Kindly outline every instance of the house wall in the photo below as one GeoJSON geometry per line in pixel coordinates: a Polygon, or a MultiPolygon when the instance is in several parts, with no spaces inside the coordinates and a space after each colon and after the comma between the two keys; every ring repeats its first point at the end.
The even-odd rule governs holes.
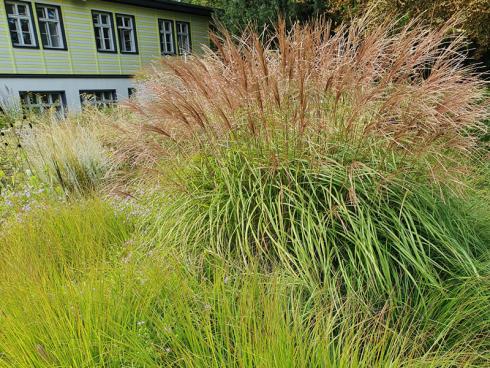
{"type": "Polygon", "coordinates": [[[129,98],[129,88],[134,88],[135,85],[132,79],[127,77],[115,78],[94,77],[80,78],[68,78],[2,78],[0,82],[0,104],[4,103],[18,106],[20,102],[19,92],[24,91],[45,91],[43,92],[65,91],[66,105],[69,112],[75,113],[81,111],[80,90],[116,90],[117,98],[120,102],[129,98]]]}
{"type": "MultiPolygon", "coordinates": [[[[194,54],[200,54],[203,45],[209,45],[209,18],[205,16],[147,8],[98,0],[40,0],[39,3],[50,4],[61,6],[68,50],[43,50],[42,46],[38,49],[24,49],[12,47],[7,21],[5,5],[4,1],[0,0],[0,74],[74,74],[78,75],[111,74],[121,74],[126,75],[135,73],[146,64],[160,57],[160,51],[158,19],[162,18],[190,22],[192,50],[194,54]],[[134,15],[135,19],[139,54],[135,55],[122,54],[118,53],[112,54],[97,52],[92,19],[91,10],[97,10],[134,15]]],[[[36,16],[34,17],[38,34],[38,42],[40,42],[39,31],[36,16]]],[[[30,1],[34,9],[35,1],[30,1]]]]}
{"type": "MultiPolygon", "coordinates": [[[[41,43],[37,18],[34,13],[33,19],[36,25],[39,49],[30,49],[14,48],[11,43],[4,0],[0,0],[0,104],[5,100],[12,104],[20,104],[19,91],[65,91],[68,110],[72,112],[80,111],[81,107],[79,90],[116,90],[119,101],[128,98],[128,88],[135,87],[131,76],[147,64],[161,57],[158,18],[189,22],[193,55],[202,53],[202,46],[209,46],[209,17],[180,12],[175,12],[99,0],[39,0],[38,3],[49,4],[60,6],[66,38],[67,50],[43,50],[41,43]],[[134,15],[138,47],[138,54],[102,53],[97,51],[92,20],[92,10],[134,15]]],[[[34,12],[36,1],[29,1],[34,12]]],[[[119,48],[116,35],[116,43],[119,48]]]]}

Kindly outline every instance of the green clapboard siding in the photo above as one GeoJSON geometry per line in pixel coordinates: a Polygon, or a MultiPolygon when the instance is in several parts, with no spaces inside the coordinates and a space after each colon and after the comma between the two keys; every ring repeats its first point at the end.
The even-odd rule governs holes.
{"type": "MultiPolygon", "coordinates": [[[[43,0],[38,3],[58,5],[61,9],[67,41],[68,50],[52,50],[30,49],[13,48],[11,42],[7,24],[5,2],[0,0],[0,74],[126,74],[134,74],[146,64],[160,58],[160,49],[158,23],[159,18],[190,22],[192,47],[194,55],[202,52],[202,46],[209,46],[209,17],[177,12],[166,11],[97,0],[43,0]],[[91,10],[98,10],[133,15],[135,19],[139,53],[138,55],[98,53],[96,49],[91,10]]],[[[40,44],[39,27],[34,16],[38,35],[38,42],[40,44]]],[[[33,10],[35,2],[32,1],[33,10]]]]}

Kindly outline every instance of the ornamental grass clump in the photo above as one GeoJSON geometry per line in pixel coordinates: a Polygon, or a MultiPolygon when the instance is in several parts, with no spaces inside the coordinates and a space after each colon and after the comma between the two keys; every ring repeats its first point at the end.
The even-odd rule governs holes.
{"type": "Polygon", "coordinates": [[[85,194],[90,193],[100,187],[110,169],[109,152],[103,145],[97,134],[97,129],[94,123],[86,124],[81,121],[52,119],[48,116],[42,116],[40,123],[35,123],[33,128],[22,137],[22,145],[27,155],[28,162],[35,175],[48,184],[59,187],[67,194],[85,194]]]}
{"type": "Polygon", "coordinates": [[[144,85],[149,97],[128,104],[146,119],[141,128],[147,133],[145,155],[150,150],[163,164],[165,178],[173,187],[153,221],[154,236],[167,244],[179,244],[249,265],[259,263],[267,269],[280,265],[314,285],[324,284],[340,276],[342,287],[358,289],[370,285],[383,294],[430,287],[443,288],[444,280],[481,274],[476,259],[484,253],[490,239],[488,225],[479,221],[478,211],[489,212],[481,197],[468,195],[467,182],[472,173],[469,163],[477,139],[470,133],[483,128],[479,123],[489,114],[483,93],[484,83],[470,65],[466,66],[462,50],[467,42],[453,33],[454,21],[434,30],[425,28],[414,20],[401,27],[393,20],[373,19],[368,15],[334,31],[322,20],[310,25],[294,25],[289,32],[281,22],[271,36],[259,35],[251,31],[236,38],[225,32],[220,36],[212,35],[216,50],[207,50],[204,56],[186,60],[165,59],[148,74],[144,85]]]}
{"type": "Polygon", "coordinates": [[[367,16],[348,25],[343,25],[333,33],[328,22],[319,21],[311,25],[296,25],[288,32],[282,22],[270,38],[249,32],[236,39],[225,31],[222,36],[211,36],[217,51],[208,50],[203,57],[186,60],[165,59],[149,74],[144,87],[149,97],[130,104],[150,120],[146,128],[181,143],[191,138],[207,145],[218,145],[244,135],[270,144],[277,149],[276,144],[287,145],[292,149],[308,144],[328,148],[327,142],[339,139],[360,147],[374,137],[385,139],[388,148],[397,148],[403,152],[419,155],[435,147],[463,150],[474,141],[464,133],[488,115],[488,107],[482,103],[484,83],[470,66],[464,66],[465,56],[460,51],[467,45],[463,37],[450,34],[455,24],[451,22],[436,30],[426,29],[414,20],[399,28],[396,21],[373,19],[367,16]]]}

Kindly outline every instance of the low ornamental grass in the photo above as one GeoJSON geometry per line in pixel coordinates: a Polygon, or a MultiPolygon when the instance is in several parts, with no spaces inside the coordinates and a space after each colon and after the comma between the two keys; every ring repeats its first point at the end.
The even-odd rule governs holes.
{"type": "Polygon", "coordinates": [[[103,115],[94,111],[84,113],[85,120],[91,116],[92,120],[88,122],[74,118],[61,120],[55,116],[46,115],[35,118],[39,121],[34,122],[33,127],[22,135],[22,147],[26,154],[29,167],[41,180],[50,185],[61,187],[66,194],[91,194],[101,186],[110,170],[109,152],[98,135],[98,129],[95,124],[100,123],[98,116],[103,115]]]}
{"type": "Polygon", "coordinates": [[[482,333],[488,333],[488,306],[490,290],[482,287],[482,279],[470,278],[443,293],[426,294],[426,304],[420,303],[416,307],[397,305],[388,300],[377,306],[370,303],[366,292],[342,294],[337,288],[322,288],[312,292],[305,288],[303,279],[290,276],[279,269],[264,275],[252,267],[240,273],[218,260],[211,275],[206,276],[200,258],[177,252],[172,247],[146,248],[137,237],[131,237],[132,225],[123,221],[124,214],[115,214],[111,207],[95,198],[65,205],[53,204],[42,210],[35,210],[23,217],[22,223],[12,222],[0,237],[0,296],[2,301],[0,317],[0,367],[66,366],[75,367],[309,367],[325,366],[344,367],[483,367],[488,360],[488,340],[483,339],[482,333]]]}
{"type": "Polygon", "coordinates": [[[387,173],[374,170],[359,161],[346,167],[337,161],[324,162],[318,167],[313,167],[306,161],[294,160],[270,170],[265,162],[252,161],[250,156],[231,149],[226,157],[202,159],[180,177],[186,182],[185,193],[168,196],[158,208],[157,222],[154,215],[149,220],[154,236],[165,244],[179,244],[183,248],[200,253],[212,252],[228,259],[242,260],[244,264],[261,263],[267,265],[279,263],[295,274],[305,278],[313,288],[340,276],[342,287],[351,287],[358,290],[374,284],[378,296],[406,292],[406,288],[421,290],[428,286],[444,289],[444,281],[457,277],[479,276],[479,260],[488,250],[490,235],[487,220],[479,217],[479,209],[484,213],[487,208],[476,203],[484,198],[458,197],[448,192],[443,195],[430,186],[422,184],[413,176],[388,178],[387,173]]]}

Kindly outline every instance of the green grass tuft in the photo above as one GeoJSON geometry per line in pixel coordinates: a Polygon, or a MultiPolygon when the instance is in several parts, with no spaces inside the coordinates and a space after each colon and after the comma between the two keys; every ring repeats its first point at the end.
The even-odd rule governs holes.
{"type": "Polygon", "coordinates": [[[149,221],[155,238],[166,244],[179,244],[182,249],[190,249],[196,252],[211,252],[228,259],[246,264],[262,263],[267,268],[279,263],[294,274],[305,278],[314,288],[340,275],[343,286],[358,290],[372,284],[379,295],[406,292],[405,287],[420,290],[429,287],[444,288],[444,281],[455,277],[477,276],[479,272],[477,259],[486,252],[490,235],[489,225],[479,221],[471,205],[478,200],[459,196],[445,188],[433,185],[417,176],[418,172],[405,172],[395,160],[389,168],[373,168],[373,164],[326,159],[317,164],[307,160],[292,160],[275,164],[255,156],[252,150],[245,152],[229,146],[223,155],[203,157],[190,163],[187,169],[175,178],[180,186],[180,193],[168,197],[149,221]]]}

